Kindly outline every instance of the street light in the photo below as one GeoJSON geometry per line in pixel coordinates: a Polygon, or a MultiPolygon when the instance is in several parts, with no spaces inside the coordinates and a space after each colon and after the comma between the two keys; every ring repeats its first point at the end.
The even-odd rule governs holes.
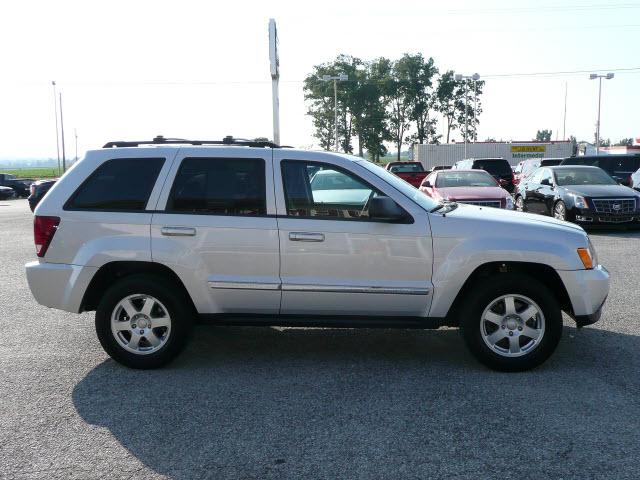
{"type": "Polygon", "coordinates": [[[596,128],[596,154],[599,154],[600,140],[600,122],[601,100],[601,92],[602,78],[609,79],[614,79],[614,73],[598,74],[593,73],[589,75],[590,80],[599,79],[598,109],[598,114],[596,128]]]}
{"type": "MultiPolygon", "coordinates": [[[[467,158],[467,151],[468,129],[468,88],[466,80],[474,80],[474,106],[477,102],[477,91],[475,87],[475,82],[479,80],[481,76],[477,73],[472,74],[474,75],[468,76],[459,74],[455,74],[455,80],[460,81],[465,80],[465,120],[464,143],[464,158],[467,158]]],[[[474,109],[474,120],[475,118],[475,107],[474,109]]]]}
{"type": "Polygon", "coordinates": [[[338,129],[337,98],[337,81],[348,81],[348,75],[344,74],[341,74],[336,76],[326,75],[322,76],[321,80],[325,82],[329,81],[333,81],[334,85],[334,103],[335,125],[334,123],[335,131],[335,151],[338,152],[339,150],[338,133],[338,129]]]}

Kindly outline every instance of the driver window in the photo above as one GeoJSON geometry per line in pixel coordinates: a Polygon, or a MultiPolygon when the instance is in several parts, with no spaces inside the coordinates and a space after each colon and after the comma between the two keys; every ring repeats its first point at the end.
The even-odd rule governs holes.
{"type": "Polygon", "coordinates": [[[371,198],[382,194],[362,180],[352,174],[333,165],[314,162],[283,160],[281,164],[284,191],[287,211],[288,216],[312,217],[350,219],[369,219],[368,209],[371,198]]]}

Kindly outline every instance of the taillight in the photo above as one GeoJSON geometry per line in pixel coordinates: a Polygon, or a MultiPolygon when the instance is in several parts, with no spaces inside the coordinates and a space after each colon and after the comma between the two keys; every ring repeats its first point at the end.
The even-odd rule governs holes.
{"type": "Polygon", "coordinates": [[[44,257],[54,235],[60,222],[60,218],[52,216],[34,216],[34,238],[36,249],[37,257],[44,257]]]}

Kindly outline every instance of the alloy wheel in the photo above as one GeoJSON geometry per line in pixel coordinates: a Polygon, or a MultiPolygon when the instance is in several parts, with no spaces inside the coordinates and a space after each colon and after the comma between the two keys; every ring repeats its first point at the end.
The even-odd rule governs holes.
{"type": "Polygon", "coordinates": [[[481,335],[485,343],[493,352],[505,357],[518,357],[528,354],[538,346],[544,337],[545,329],[545,318],[539,306],[531,299],[525,296],[516,294],[507,294],[499,297],[490,302],[482,314],[480,325],[481,335]]]}
{"type": "Polygon", "coordinates": [[[111,331],[118,344],[127,351],[139,355],[145,355],[153,353],[162,348],[168,340],[171,332],[171,320],[168,309],[157,299],[147,294],[133,294],[124,298],[116,304],[111,316],[111,331]]]}

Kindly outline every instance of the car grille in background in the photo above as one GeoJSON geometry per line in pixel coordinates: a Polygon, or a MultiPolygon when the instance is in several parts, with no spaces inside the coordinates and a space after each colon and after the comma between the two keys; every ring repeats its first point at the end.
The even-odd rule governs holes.
{"type": "Polygon", "coordinates": [[[634,213],[635,211],[635,199],[631,198],[623,198],[621,199],[592,199],[595,209],[597,213],[618,215],[634,213]]]}
{"type": "Polygon", "coordinates": [[[501,208],[501,201],[499,200],[477,201],[470,201],[462,200],[464,201],[459,201],[457,202],[461,203],[480,206],[487,207],[497,208],[501,208]]]}

